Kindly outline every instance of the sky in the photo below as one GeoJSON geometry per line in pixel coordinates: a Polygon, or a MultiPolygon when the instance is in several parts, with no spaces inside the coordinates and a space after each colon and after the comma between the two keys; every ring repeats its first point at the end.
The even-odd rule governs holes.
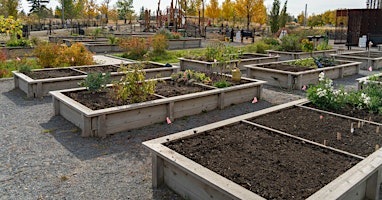
{"type": "MultiPolygon", "coordinates": [[[[324,0],[288,0],[287,7],[287,12],[295,17],[305,11],[305,6],[307,3],[307,8],[308,16],[314,14],[320,14],[328,10],[366,8],[366,0],[334,0],[330,1],[324,0]]],[[[134,11],[135,10],[137,14],[142,6],[152,10],[156,10],[158,5],[158,0],[133,0],[134,11]]],[[[171,4],[171,0],[161,0],[160,8],[163,10],[171,4]]],[[[22,4],[21,8],[28,12],[30,9],[30,7],[26,0],[21,0],[22,4]]],[[[58,0],[51,0],[47,7],[54,9],[58,5],[58,0]]],[[[272,6],[273,0],[264,0],[264,3],[268,11],[272,6]]],[[[118,0],[111,0],[111,5],[115,5],[118,0]]],[[[280,0],[281,4],[281,8],[284,4],[285,0],[280,0]]],[[[209,0],[205,0],[205,5],[209,4],[209,0]]],[[[218,0],[220,6],[224,0],[218,0]]],[[[96,0],[100,4],[103,0],[96,0]]]]}

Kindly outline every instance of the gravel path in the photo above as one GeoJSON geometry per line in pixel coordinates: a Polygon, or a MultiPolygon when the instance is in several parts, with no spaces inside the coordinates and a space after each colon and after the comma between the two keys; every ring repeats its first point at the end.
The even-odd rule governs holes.
{"type": "Polygon", "coordinates": [[[13,79],[0,81],[0,190],[0,199],[181,199],[167,188],[153,189],[151,185],[151,159],[149,151],[140,144],[144,141],[235,116],[265,108],[272,105],[264,100],[255,104],[245,103],[233,106],[223,110],[218,110],[176,120],[170,126],[164,123],[156,124],[143,128],[125,132],[108,137],[102,140],[95,138],[81,138],[79,130],[73,125],[60,116],[53,116],[52,102],[50,96],[42,99],[26,99],[25,94],[18,90],[13,90],[13,79]]]}
{"type": "MultiPolygon", "coordinates": [[[[152,189],[151,184],[151,159],[149,151],[140,144],[144,141],[214,122],[265,108],[277,104],[288,102],[301,98],[305,95],[303,91],[286,91],[276,87],[264,86],[263,95],[263,100],[255,104],[249,102],[229,107],[223,110],[217,110],[176,120],[171,124],[160,123],[110,136],[103,140],[96,138],[81,138],[79,129],[60,116],[53,116],[52,100],[49,96],[42,99],[26,99],[25,94],[18,90],[13,90],[13,79],[0,79],[0,195],[0,199],[117,199],[182,199],[167,188],[152,189]]],[[[348,88],[356,88],[355,79],[370,73],[362,70],[360,74],[335,81],[336,84],[344,85],[348,88]]]]}

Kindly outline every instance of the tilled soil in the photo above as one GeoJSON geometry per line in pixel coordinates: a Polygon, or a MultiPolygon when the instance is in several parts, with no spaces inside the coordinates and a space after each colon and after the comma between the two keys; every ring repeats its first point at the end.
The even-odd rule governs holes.
{"type": "Polygon", "coordinates": [[[105,65],[107,66],[96,66],[82,67],[74,68],[81,71],[82,71],[86,73],[102,73],[113,72],[117,72],[119,68],[119,67],[114,66],[110,65],[105,65]]]}
{"type": "Polygon", "coordinates": [[[67,68],[61,68],[57,69],[45,70],[33,71],[29,73],[26,73],[27,76],[31,78],[36,80],[38,79],[57,78],[62,77],[77,76],[84,75],[86,74],[67,68]]]}
{"type": "MultiPolygon", "coordinates": [[[[168,147],[196,162],[267,199],[305,199],[333,180],[360,161],[359,159],[340,154],[276,134],[244,123],[223,127],[212,131],[208,131],[189,138],[183,138],[176,141],[169,142],[168,147]]],[[[278,121],[269,117],[269,120],[278,121]]]]}
{"type": "Polygon", "coordinates": [[[250,121],[276,129],[294,135],[319,143],[324,144],[324,140],[326,141],[326,145],[352,153],[361,156],[366,157],[375,151],[376,145],[382,146],[382,130],[377,133],[376,134],[377,126],[372,124],[359,122],[359,121],[338,117],[331,115],[306,109],[304,108],[295,107],[288,109],[284,109],[280,111],[274,112],[255,118],[250,121]],[[341,136],[341,140],[337,138],[338,132],[341,136]],[[353,126],[354,132],[350,131],[353,126]],[[360,123],[360,127],[357,126],[360,123]]]}

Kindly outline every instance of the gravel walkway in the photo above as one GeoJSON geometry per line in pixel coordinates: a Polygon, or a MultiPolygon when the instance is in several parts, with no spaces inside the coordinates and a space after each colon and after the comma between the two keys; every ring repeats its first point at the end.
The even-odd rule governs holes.
{"type": "MultiPolygon", "coordinates": [[[[96,138],[81,138],[79,129],[60,116],[53,116],[52,100],[49,96],[42,99],[26,99],[25,94],[18,90],[13,89],[13,79],[0,79],[0,195],[0,199],[112,199],[182,199],[168,188],[152,189],[151,184],[151,159],[149,151],[140,144],[144,141],[236,116],[265,108],[277,104],[288,102],[301,98],[305,95],[303,91],[286,91],[277,87],[265,86],[263,92],[263,99],[255,104],[249,102],[229,107],[223,110],[217,110],[176,120],[170,125],[160,123],[110,136],[103,140],[96,138]]],[[[344,85],[348,88],[356,88],[355,79],[370,73],[362,70],[360,74],[335,81],[336,84],[344,85]]]]}
{"type": "Polygon", "coordinates": [[[18,90],[13,90],[13,79],[0,81],[0,190],[0,199],[181,199],[167,188],[153,189],[151,185],[151,159],[149,151],[140,144],[144,141],[217,121],[261,109],[272,105],[264,100],[255,104],[245,103],[233,106],[223,110],[218,110],[176,120],[170,126],[164,123],[156,124],[143,128],[114,135],[102,140],[95,138],[80,138],[80,130],[60,116],[53,116],[52,100],[49,96],[42,99],[26,99],[25,94],[18,90]]]}

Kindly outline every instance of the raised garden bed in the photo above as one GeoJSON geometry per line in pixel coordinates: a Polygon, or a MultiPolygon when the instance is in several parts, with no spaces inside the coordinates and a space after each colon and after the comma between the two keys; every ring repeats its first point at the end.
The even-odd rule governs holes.
{"type": "Polygon", "coordinates": [[[87,50],[88,50],[94,53],[114,53],[123,52],[123,49],[118,46],[120,45],[116,44],[110,44],[106,42],[84,42],[83,44],[87,50]]]}
{"type": "Polygon", "coordinates": [[[7,58],[8,59],[16,59],[17,57],[21,58],[26,57],[32,57],[35,55],[33,54],[34,48],[32,47],[2,47],[1,46],[0,51],[4,51],[7,58]]]}
{"type": "Polygon", "coordinates": [[[332,56],[336,59],[346,60],[358,62],[361,62],[361,66],[360,64],[361,69],[365,69],[367,70],[371,66],[373,70],[380,69],[382,68],[382,52],[370,51],[361,51],[357,52],[347,52],[340,54],[333,54],[332,56]]]}
{"type": "MultiPolygon", "coordinates": [[[[269,56],[264,54],[250,53],[244,53],[242,59],[240,58],[237,60],[233,60],[229,63],[228,64],[232,66],[235,62],[235,64],[239,63],[238,66],[241,70],[245,70],[245,69],[244,65],[253,64],[263,63],[274,62],[278,61],[278,57],[276,56],[269,56]]],[[[180,66],[181,70],[185,70],[190,69],[192,70],[204,72],[208,71],[213,72],[220,72],[219,67],[213,67],[217,64],[212,61],[208,61],[196,60],[184,58],[179,58],[180,62],[180,66]]]]}
{"type": "Polygon", "coordinates": [[[280,87],[291,89],[301,89],[303,85],[314,84],[318,83],[318,77],[321,72],[324,72],[326,77],[333,79],[341,78],[359,73],[360,67],[360,62],[343,61],[339,61],[338,60],[339,64],[331,67],[315,68],[317,69],[300,66],[295,66],[286,64],[291,61],[282,61],[280,62],[275,62],[262,64],[246,65],[247,71],[247,77],[254,78],[267,81],[267,84],[280,87]]]}
{"type": "Polygon", "coordinates": [[[307,52],[292,52],[280,51],[270,50],[266,50],[267,53],[272,55],[278,55],[280,61],[291,60],[306,58],[313,56],[315,57],[324,56],[331,56],[329,55],[334,54],[338,51],[334,49],[333,50],[329,50],[315,51],[311,52],[313,53],[307,52]]]}
{"type": "Polygon", "coordinates": [[[180,39],[170,39],[169,41],[169,45],[167,48],[168,50],[185,49],[195,48],[199,48],[203,47],[201,45],[202,38],[184,38],[180,39]]]}
{"type": "MultiPolygon", "coordinates": [[[[93,37],[87,36],[83,36],[79,35],[81,36],[49,36],[49,42],[55,43],[59,43],[64,42],[64,40],[80,41],[84,40],[82,41],[89,40],[93,40],[93,37]]],[[[105,37],[97,37],[97,40],[107,40],[107,38],[105,37]]]]}
{"type": "Polygon", "coordinates": [[[119,106],[97,110],[93,110],[81,104],[65,95],[65,93],[86,90],[83,88],[49,92],[53,97],[54,110],[56,115],[61,115],[68,120],[80,128],[84,137],[91,136],[103,137],[107,135],[160,122],[165,122],[167,117],[172,120],[186,116],[197,114],[206,111],[223,108],[230,105],[250,101],[255,97],[260,98],[264,82],[252,79],[243,78],[247,83],[226,88],[220,89],[205,85],[200,86],[210,90],[194,93],[171,97],[165,97],[165,95],[155,95],[158,99],[150,101],[139,103],[119,106]]]}
{"type": "Polygon", "coordinates": [[[375,83],[381,85],[382,85],[382,73],[378,73],[378,74],[371,75],[375,78],[378,78],[375,80],[370,80],[370,77],[372,76],[368,76],[357,79],[358,83],[357,81],[358,89],[363,89],[365,86],[366,85],[370,83],[375,83]]]}
{"type": "Polygon", "coordinates": [[[157,187],[165,184],[186,199],[378,199],[381,181],[382,159],[382,149],[374,152],[381,133],[375,133],[375,128],[381,124],[365,124],[353,134],[343,132],[342,140],[337,140],[337,132],[346,127],[350,128],[349,123],[358,123],[359,120],[350,119],[314,111],[299,112],[301,103],[307,103],[304,99],[207,125],[142,143],[152,152],[153,174],[152,186],[157,187]],[[275,129],[257,123],[258,121],[275,124],[275,129]],[[310,134],[314,141],[304,138],[306,134],[310,134]],[[283,115],[284,110],[297,110],[283,115]],[[287,129],[276,130],[278,126],[287,129]],[[327,139],[320,140],[327,134],[327,139]],[[304,119],[298,121],[296,117],[304,119]],[[299,131],[301,137],[296,136],[299,131]],[[359,151],[362,155],[356,155],[359,151]]]}
{"type": "Polygon", "coordinates": [[[85,43],[106,43],[110,40],[106,38],[91,39],[89,38],[82,38],[80,39],[63,39],[62,41],[69,47],[74,43],[78,42],[85,43]]]}
{"type": "MultiPolygon", "coordinates": [[[[19,88],[29,97],[36,98],[40,98],[48,95],[50,91],[66,89],[79,87],[78,82],[82,81],[86,77],[87,73],[96,72],[100,72],[104,73],[109,72],[111,73],[111,80],[119,80],[124,74],[124,72],[118,72],[118,69],[120,69],[119,65],[90,65],[88,66],[80,66],[65,68],[56,68],[33,70],[31,74],[25,74],[14,71],[13,74],[14,78],[14,82],[15,88],[19,88]],[[35,74],[40,74],[40,77],[35,77],[34,73],[35,74]],[[66,74],[61,72],[66,71],[66,74]]],[[[179,67],[173,66],[167,67],[163,64],[152,62],[147,65],[151,67],[149,69],[145,69],[147,78],[156,78],[158,75],[162,77],[167,77],[174,73],[179,72],[179,67]],[[152,67],[156,65],[156,68],[152,67]]]]}

